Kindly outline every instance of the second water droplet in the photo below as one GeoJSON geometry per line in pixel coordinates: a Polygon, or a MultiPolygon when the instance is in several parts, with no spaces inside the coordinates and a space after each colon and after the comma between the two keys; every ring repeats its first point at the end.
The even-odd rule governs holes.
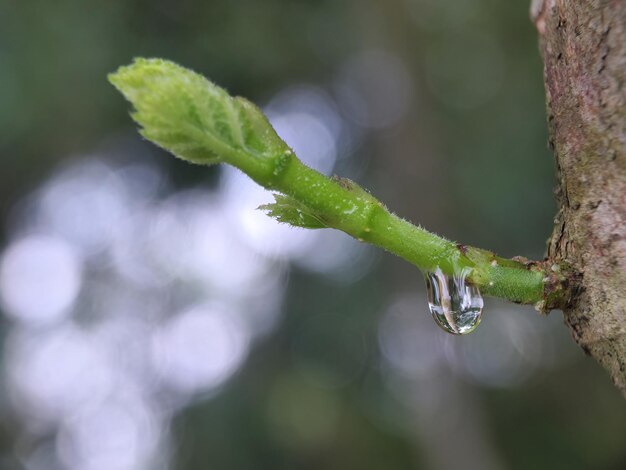
{"type": "Polygon", "coordinates": [[[470,271],[469,268],[451,276],[445,275],[439,267],[437,270],[425,273],[428,297],[429,308],[436,323],[446,332],[459,335],[468,333],[474,330],[480,322],[483,308],[483,300],[478,287],[465,281],[470,271]]]}

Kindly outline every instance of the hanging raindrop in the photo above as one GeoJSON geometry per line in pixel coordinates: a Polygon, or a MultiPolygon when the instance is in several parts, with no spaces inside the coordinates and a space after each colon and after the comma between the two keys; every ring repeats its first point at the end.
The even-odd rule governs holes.
{"type": "Polygon", "coordinates": [[[466,269],[452,276],[445,275],[439,267],[434,271],[425,274],[428,296],[429,308],[436,324],[448,333],[460,335],[468,333],[474,330],[480,322],[483,306],[483,300],[478,287],[465,282],[470,270],[466,269]]]}

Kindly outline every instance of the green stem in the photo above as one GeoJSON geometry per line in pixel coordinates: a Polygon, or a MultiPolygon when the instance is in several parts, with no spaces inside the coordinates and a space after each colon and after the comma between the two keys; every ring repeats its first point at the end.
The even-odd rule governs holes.
{"type": "Polygon", "coordinates": [[[373,244],[402,258],[424,271],[434,270],[437,266],[445,273],[450,275],[465,268],[472,269],[468,279],[480,288],[484,294],[522,303],[537,303],[543,299],[543,272],[530,269],[522,263],[500,258],[488,251],[456,244],[416,226],[392,213],[379,201],[348,180],[331,179],[305,165],[290,154],[275,159],[265,160],[251,160],[240,155],[232,159],[234,165],[247,174],[258,184],[268,189],[275,190],[292,197],[308,208],[328,227],[340,230],[359,240],[373,244]]]}
{"type": "Polygon", "coordinates": [[[243,98],[235,98],[200,75],[170,62],[159,59],[137,59],[132,65],[121,68],[108,78],[135,106],[133,117],[142,127],[142,135],[181,158],[193,163],[208,164],[222,162],[236,166],[263,187],[283,194],[276,197],[276,203],[265,207],[273,217],[296,226],[312,228],[330,227],[343,231],[361,241],[373,244],[399,256],[426,272],[438,268],[449,275],[468,269],[468,280],[479,287],[484,294],[504,298],[515,302],[537,304],[543,309],[565,305],[568,298],[567,279],[557,266],[547,268],[547,263],[526,263],[500,258],[491,252],[458,244],[437,236],[394,215],[382,203],[350,180],[327,177],[303,164],[277,135],[261,111],[243,98]]]}

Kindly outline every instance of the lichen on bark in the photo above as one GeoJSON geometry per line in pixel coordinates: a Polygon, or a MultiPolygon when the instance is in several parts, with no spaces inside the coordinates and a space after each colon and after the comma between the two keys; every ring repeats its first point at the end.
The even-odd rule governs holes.
{"type": "Polygon", "coordinates": [[[565,320],[578,344],[608,370],[616,386],[626,395],[626,62],[626,2],[618,0],[596,0],[581,2],[570,0],[542,0],[533,2],[531,14],[539,32],[540,48],[543,56],[550,144],[555,156],[558,182],[557,195],[559,207],[552,236],[548,241],[548,257],[552,262],[570,264],[580,275],[576,291],[569,304],[563,309],[565,320]]]}

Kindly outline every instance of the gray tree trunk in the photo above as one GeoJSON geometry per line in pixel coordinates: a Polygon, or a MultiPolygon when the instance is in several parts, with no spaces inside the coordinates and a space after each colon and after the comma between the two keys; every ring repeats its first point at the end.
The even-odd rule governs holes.
{"type": "Polygon", "coordinates": [[[538,30],[543,58],[549,129],[549,144],[554,151],[559,184],[558,193],[559,211],[555,219],[555,227],[548,244],[548,257],[553,260],[568,263],[580,274],[570,305],[564,309],[564,316],[575,340],[584,350],[608,370],[616,386],[626,395],[626,0],[534,0],[532,7],[532,16],[538,30]]]}

